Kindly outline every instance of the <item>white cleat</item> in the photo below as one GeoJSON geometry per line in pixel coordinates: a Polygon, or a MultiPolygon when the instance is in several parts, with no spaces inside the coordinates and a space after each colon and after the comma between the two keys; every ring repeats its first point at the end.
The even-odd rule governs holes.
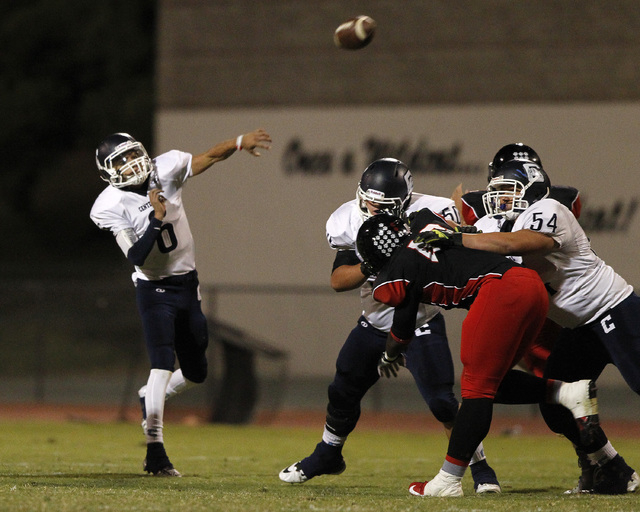
{"type": "Polygon", "coordinates": [[[489,483],[485,483],[483,484],[479,484],[475,490],[476,494],[484,494],[497,493],[501,493],[501,489],[500,485],[496,484],[489,483]]]}
{"type": "Polygon", "coordinates": [[[637,472],[634,471],[630,479],[627,484],[627,493],[631,493],[636,491],[640,485],[640,477],[637,472]]]}
{"type": "Polygon", "coordinates": [[[424,497],[424,496],[441,497],[456,497],[463,496],[463,491],[460,477],[455,476],[440,470],[438,474],[430,481],[424,482],[414,482],[409,487],[409,491],[412,495],[424,497]]]}
{"type": "Polygon", "coordinates": [[[280,480],[289,483],[305,483],[308,479],[307,477],[299,466],[300,461],[299,461],[280,471],[279,476],[280,480]]]}

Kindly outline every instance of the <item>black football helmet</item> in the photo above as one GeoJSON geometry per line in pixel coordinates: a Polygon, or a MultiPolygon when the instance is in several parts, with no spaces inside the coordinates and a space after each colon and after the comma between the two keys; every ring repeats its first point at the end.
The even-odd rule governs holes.
{"type": "Polygon", "coordinates": [[[358,186],[356,196],[360,213],[363,219],[367,219],[372,215],[367,208],[366,201],[374,203],[380,206],[378,212],[386,212],[401,218],[410,202],[413,188],[413,180],[410,169],[401,161],[391,158],[384,158],[375,161],[368,166],[363,173],[358,186]]]}
{"type": "Polygon", "coordinates": [[[104,139],[98,146],[96,150],[96,163],[101,178],[116,188],[120,188],[139,185],[145,182],[153,168],[153,164],[142,144],[134,139],[131,135],[124,133],[115,133],[104,139]]]}
{"type": "Polygon", "coordinates": [[[521,143],[513,143],[504,146],[497,152],[489,166],[488,181],[490,181],[494,176],[496,171],[506,162],[513,160],[527,160],[535,163],[542,167],[541,161],[536,151],[532,148],[521,143]]]}
{"type": "Polygon", "coordinates": [[[502,164],[499,170],[495,171],[494,176],[490,181],[486,192],[483,196],[484,207],[487,215],[499,215],[504,216],[509,220],[515,220],[519,214],[532,204],[548,196],[550,191],[550,180],[546,173],[540,165],[528,160],[512,160],[502,164]]]}
{"type": "Polygon", "coordinates": [[[402,246],[403,242],[410,236],[410,232],[409,228],[401,218],[396,216],[384,213],[371,216],[363,223],[358,232],[356,240],[356,246],[360,255],[364,261],[375,273],[379,272],[397,249],[402,246]]]}

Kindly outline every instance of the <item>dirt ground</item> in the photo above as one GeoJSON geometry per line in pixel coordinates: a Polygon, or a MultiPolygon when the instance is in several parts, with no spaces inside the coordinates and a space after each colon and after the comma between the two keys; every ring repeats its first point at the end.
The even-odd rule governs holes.
{"type": "MultiPolygon", "coordinates": [[[[116,407],[49,404],[3,403],[0,407],[0,421],[27,420],[86,422],[106,423],[122,421],[136,423],[140,421],[140,410],[133,407],[125,409],[116,407]]],[[[425,414],[374,412],[364,410],[358,425],[358,430],[401,430],[410,432],[439,431],[442,427],[433,417],[425,414]]],[[[306,427],[321,430],[324,423],[324,410],[283,410],[274,412],[258,412],[251,424],[275,427],[306,427]]],[[[539,415],[525,416],[494,416],[491,431],[492,435],[542,435],[550,432],[539,415]]],[[[202,410],[166,407],[165,412],[165,421],[190,425],[201,425],[208,421],[202,410]]],[[[609,437],[640,437],[640,422],[626,421],[605,421],[603,425],[609,437]]]]}

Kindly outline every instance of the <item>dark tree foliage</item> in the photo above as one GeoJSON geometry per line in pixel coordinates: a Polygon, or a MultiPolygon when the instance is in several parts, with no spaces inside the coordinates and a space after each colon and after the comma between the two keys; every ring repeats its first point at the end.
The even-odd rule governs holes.
{"type": "Polygon", "coordinates": [[[89,2],[85,0],[23,0],[4,3],[0,26],[0,111],[2,115],[0,126],[0,171],[11,198],[10,205],[28,214],[31,203],[29,195],[40,174],[56,165],[70,152],[90,150],[106,135],[115,131],[130,131],[150,146],[152,142],[154,91],[153,87],[156,7],[154,0],[110,0],[106,2],[89,2]]]}

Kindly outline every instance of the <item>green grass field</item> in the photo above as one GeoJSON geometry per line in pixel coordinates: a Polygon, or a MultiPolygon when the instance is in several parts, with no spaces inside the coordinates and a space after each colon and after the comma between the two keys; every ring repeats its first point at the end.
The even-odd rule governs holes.
{"type": "MultiPolygon", "coordinates": [[[[144,456],[144,439],[138,425],[122,423],[104,424],[19,421],[2,421],[0,425],[0,511],[170,511],[174,512],[213,511],[237,512],[262,511],[453,511],[629,511],[640,511],[640,493],[621,496],[563,496],[563,491],[575,485],[578,473],[575,457],[568,441],[554,435],[503,437],[491,435],[485,442],[485,448],[503,486],[503,495],[474,496],[470,474],[465,477],[465,498],[420,498],[409,495],[407,488],[411,481],[429,479],[438,471],[446,450],[444,434],[426,433],[354,431],[344,451],[348,469],[342,475],[318,477],[302,485],[283,484],[277,477],[279,470],[309,453],[318,441],[319,429],[299,428],[203,426],[166,425],[166,446],[173,463],[184,474],[183,478],[155,478],[142,474],[141,463],[144,456]]],[[[614,444],[632,466],[640,468],[640,446],[636,439],[614,439],[614,444]]]]}

